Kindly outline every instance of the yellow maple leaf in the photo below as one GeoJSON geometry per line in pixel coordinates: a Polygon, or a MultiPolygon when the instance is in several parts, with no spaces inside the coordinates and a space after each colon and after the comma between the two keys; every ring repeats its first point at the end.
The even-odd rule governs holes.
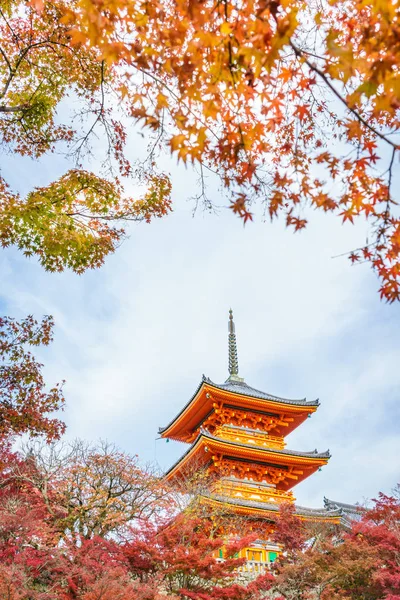
{"type": "Polygon", "coordinates": [[[220,30],[223,36],[228,35],[231,33],[232,33],[232,26],[227,22],[225,22],[221,25],[220,30]]]}

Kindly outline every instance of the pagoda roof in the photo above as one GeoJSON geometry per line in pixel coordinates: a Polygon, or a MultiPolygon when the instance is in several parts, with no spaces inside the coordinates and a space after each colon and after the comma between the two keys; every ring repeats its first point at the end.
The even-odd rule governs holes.
{"type": "Polygon", "coordinates": [[[274,411],[279,414],[283,413],[296,414],[295,418],[285,431],[285,435],[289,433],[302,422],[306,419],[308,415],[316,410],[319,405],[319,400],[308,401],[304,399],[289,399],[272,395],[252,387],[243,381],[236,381],[229,378],[225,383],[219,384],[215,383],[203,375],[202,379],[195,392],[183,408],[167,426],[159,428],[159,433],[164,437],[188,441],[184,438],[198,429],[205,418],[212,412],[215,399],[220,399],[226,403],[230,401],[234,402],[240,399],[240,406],[248,410],[252,409],[258,412],[263,412],[274,411]],[[215,398],[211,398],[212,393],[215,398]]]}
{"type": "MultiPolygon", "coordinates": [[[[221,506],[225,505],[234,507],[233,512],[239,513],[250,516],[262,516],[267,519],[269,514],[273,517],[279,512],[279,503],[265,502],[243,499],[235,497],[218,495],[206,492],[201,496],[214,506],[221,506]]],[[[339,509],[320,508],[316,509],[295,505],[295,515],[304,520],[328,521],[336,523],[342,522],[343,518],[343,512],[339,509]]]]}
{"type": "Polygon", "coordinates": [[[203,375],[202,383],[205,382],[214,387],[219,389],[228,391],[233,393],[271,401],[280,403],[305,406],[319,406],[319,400],[307,401],[306,398],[298,399],[289,399],[273,395],[259,390],[250,386],[243,381],[228,380],[224,383],[220,384],[213,383],[210,379],[203,375]]]}
{"type": "Polygon", "coordinates": [[[324,506],[328,509],[336,509],[341,511],[342,513],[350,516],[350,518],[361,518],[362,514],[365,512],[365,508],[357,504],[356,505],[348,504],[328,499],[328,498],[324,497],[324,506]]]}
{"type": "Polygon", "coordinates": [[[315,471],[321,466],[325,465],[330,457],[329,450],[321,453],[316,450],[309,452],[303,452],[284,449],[275,449],[229,440],[212,435],[205,431],[201,431],[194,442],[188,449],[170,468],[163,476],[167,479],[171,479],[181,474],[186,464],[190,464],[189,461],[193,459],[195,461],[199,460],[206,464],[209,462],[208,455],[210,451],[222,453],[228,457],[234,457],[236,460],[251,461],[258,464],[269,463],[270,460],[274,461],[271,466],[279,468],[286,468],[289,466],[308,467],[308,472],[299,477],[295,477],[295,481],[290,481],[286,489],[288,489],[315,471]]]}
{"type": "Polygon", "coordinates": [[[220,442],[222,441],[230,444],[240,446],[246,448],[259,450],[264,451],[270,453],[293,456],[297,456],[307,458],[311,457],[314,458],[320,458],[329,459],[331,456],[329,450],[320,453],[316,449],[312,451],[299,451],[284,449],[276,449],[265,447],[257,446],[253,444],[247,444],[242,442],[227,440],[223,438],[215,436],[202,430],[197,439],[198,439],[202,436],[206,438],[220,442]]]}

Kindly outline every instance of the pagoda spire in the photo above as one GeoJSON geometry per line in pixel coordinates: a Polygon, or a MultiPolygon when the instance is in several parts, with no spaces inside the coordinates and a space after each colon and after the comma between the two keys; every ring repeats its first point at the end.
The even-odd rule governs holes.
{"type": "Polygon", "coordinates": [[[229,311],[229,316],[228,329],[229,333],[228,338],[229,360],[229,376],[227,381],[242,382],[245,380],[239,376],[238,356],[236,339],[235,326],[233,319],[233,312],[231,308],[229,311]]]}

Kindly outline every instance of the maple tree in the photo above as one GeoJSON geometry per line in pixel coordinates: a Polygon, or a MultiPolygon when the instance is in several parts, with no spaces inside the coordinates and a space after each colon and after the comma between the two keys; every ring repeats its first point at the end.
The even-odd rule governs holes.
{"type": "MultiPolygon", "coordinates": [[[[126,118],[142,123],[155,137],[148,155],[153,165],[157,147],[162,145],[184,162],[193,163],[200,171],[202,186],[200,195],[207,204],[204,172],[213,171],[222,181],[233,211],[245,220],[252,219],[251,202],[259,200],[272,220],[282,214],[288,226],[300,231],[307,225],[307,207],[329,212],[348,222],[367,221],[368,241],[348,254],[352,262],[368,261],[381,280],[380,295],[390,302],[400,298],[400,223],[392,172],[398,156],[399,54],[398,32],[400,12],[397,2],[376,0],[333,0],[326,2],[291,0],[144,0],[60,1],[32,0],[29,5],[18,0],[6,0],[2,11],[0,67],[2,71],[3,90],[0,114],[3,140],[18,152],[36,156],[52,149],[57,141],[71,145],[78,154],[90,144],[94,130],[102,125],[121,176],[133,172],[125,154],[126,118]],[[60,101],[72,92],[82,100],[89,125],[84,133],[74,133],[71,127],[56,125],[55,114],[60,101]],[[111,109],[117,105],[122,118],[113,118],[111,109]]],[[[70,266],[79,271],[99,264],[120,239],[120,230],[112,225],[131,209],[120,205],[121,179],[100,180],[78,169],[22,200],[3,187],[3,244],[18,243],[28,252],[38,253],[47,268],[70,266]],[[62,228],[62,220],[69,225],[57,244],[53,231],[42,232],[54,221],[62,228]],[[81,196],[81,181],[89,179],[89,197],[81,196]],[[42,215],[37,220],[33,206],[42,215]]],[[[148,207],[148,217],[169,210],[169,179],[154,175],[157,188],[148,207]]],[[[133,207],[134,219],[144,213],[133,207]]]]}
{"type": "Polygon", "coordinates": [[[124,194],[118,175],[129,175],[134,168],[123,155],[126,133],[121,123],[106,105],[106,95],[112,93],[113,72],[90,48],[78,48],[72,45],[70,27],[62,23],[62,16],[67,8],[67,3],[49,2],[41,5],[39,13],[23,1],[2,0],[0,8],[0,137],[2,145],[19,155],[37,159],[46,153],[65,148],[74,155],[75,166],[58,179],[31,191],[24,197],[12,190],[4,178],[0,175],[0,243],[5,247],[14,243],[28,256],[35,255],[48,271],[61,271],[67,266],[79,274],[86,269],[100,266],[107,254],[114,251],[124,237],[123,222],[147,220],[166,214],[170,208],[170,184],[167,176],[154,173],[151,163],[146,170],[136,168],[137,179],[148,188],[141,198],[135,199],[124,194]],[[81,164],[93,136],[97,136],[99,127],[107,140],[106,161],[112,176],[97,175],[84,169],[81,164]],[[77,114],[66,116],[67,124],[60,123],[60,103],[71,95],[81,104],[77,114]],[[88,127],[78,126],[81,119],[88,127]]]}
{"type": "Polygon", "coordinates": [[[279,513],[279,517],[276,521],[273,533],[273,540],[285,548],[286,555],[286,559],[292,560],[292,553],[294,556],[299,552],[304,550],[307,539],[307,531],[304,525],[295,515],[295,508],[292,503],[284,502],[280,505],[279,513]]]}
{"type": "Polygon", "coordinates": [[[3,448],[1,452],[1,460],[4,467],[0,477],[0,595],[9,600],[22,600],[28,598],[36,600],[71,600],[77,598],[95,600],[117,598],[136,599],[129,592],[130,581],[121,552],[116,543],[98,537],[91,540],[84,540],[79,546],[68,539],[59,544],[59,533],[54,516],[43,496],[31,485],[30,478],[35,470],[35,466],[30,457],[26,459],[19,455],[3,448]]]}
{"type": "Polygon", "coordinates": [[[29,587],[34,584],[35,576],[46,555],[53,545],[51,526],[46,522],[47,511],[39,496],[33,493],[31,488],[13,476],[13,472],[16,467],[23,470],[25,461],[16,453],[11,451],[9,443],[2,443],[0,447],[0,462],[1,466],[0,477],[0,592],[2,596],[11,600],[23,599],[27,597],[29,587]]]}
{"type": "Polygon", "coordinates": [[[398,485],[391,496],[381,493],[374,502],[374,506],[367,512],[361,522],[356,524],[353,528],[353,535],[356,540],[363,540],[378,552],[378,560],[374,571],[373,582],[383,593],[383,597],[388,600],[398,600],[400,596],[400,486],[398,485]]]}
{"type": "MultiPolygon", "coordinates": [[[[262,576],[248,586],[239,585],[234,580],[234,571],[244,560],[234,558],[234,554],[249,541],[249,537],[229,543],[210,534],[210,523],[189,514],[176,516],[170,497],[167,511],[162,501],[163,512],[156,510],[160,498],[153,497],[153,511],[141,512],[141,518],[124,528],[116,527],[100,530],[100,536],[93,531],[90,538],[87,533],[93,524],[93,504],[89,495],[80,496],[82,502],[80,519],[87,519],[87,529],[79,539],[71,533],[69,524],[65,520],[65,508],[60,501],[60,486],[64,483],[69,497],[69,462],[58,462],[58,477],[47,478],[47,496],[37,484],[42,465],[33,451],[24,456],[13,452],[3,446],[0,451],[3,468],[0,477],[0,594],[10,600],[30,598],[38,600],[160,600],[165,597],[177,600],[210,600],[214,598],[237,600],[258,600],[271,585],[271,576],[262,576]],[[225,561],[217,558],[216,550],[224,543],[225,561]],[[64,536],[60,540],[60,527],[66,527],[64,536]]],[[[112,506],[105,507],[99,503],[98,512],[114,513],[112,506]]],[[[129,465],[125,459],[126,478],[129,479],[129,465]]],[[[110,471],[108,484],[114,475],[110,471]]],[[[135,458],[131,467],[137,468],[135,458]]],[[[142,482],[147,474],[142,471],[142,482]]]]}
{"type": "Polygon", "coordinates": [[[50,271],[61,271],[67,266],[79,274],[88,268],[94,268],[103,264],[105,256],[116,249],[126,234],[120,222],[145,220],[149,222],[153,216],[160,216],[168,212],[170,183],[166,177],[147,176],[146,180],[149,186],[147,193],[141,200],[134,200],[122,197],[121,186],[116,182],[110,181],[83,170],[73,169],[46,187],[36,188],[24,198],[10,192],[3,182],[3,195],[0,188],[1,201],[0,214],[0,240],[4,247],[14,243],[23,250],[26,256],[36,255],[43,266],[50,271]]]}
{"type": "Polygon", "coordinates": [[[148,524],[140,530],[133,530],[131,538],[123,546],[123,551],[128,558],[131,572],[140,580],[142,585],[151,587],[155,583],[159,590],[163,590],[170,597],[188,600],[207,600],[211,599],[230,600],[246,600],[263,598],[271,586],[272,578],[270,574],[259,576],[247,586],[238,584],[235,575],[235,570],[246,561],[235,557],[239,551],[254,540],[256,536],[252,535],[230,540],[213,536],[211,522],[184,512],[168,521],[156,523],[155,527],[148,524]],[[224,561],[218,558],[219,550],[223,547],[224,561]]]}
{"type": "Polygon", "coordinates": [[[115,446],[106,442],[91,445],[76,439],[72,444],[60,443],[47,446],[41,442],[28,444],[25,449],[25,457],[31,468],[27,469],[24,461],[22,470],[18,465],[12,471],[13,477],[31,487],[42,499],[53,519],[54,525],[62,538],[67,538],[79,544],[85,539],[96,537],[108,537],[122,532],[132,521],[143,519],[163,510],[167,504],[173,506],[172,499],[158,477],[150,469],[140,466],[137,456],[131,456],[118,450],[115,446]]]}
{"type": "Polygon", "coordinates": [[[47,346],[52,340],[53,321],[51,317],[44,317],[40,323],[30,316],[20,321],[7,317],[0,318],[0,440],[5,440],[11,435],[29,432],[31,436],[44,435],[49,440],[56,439],[63,433],[65,426],[61,421],[47,415],[63,408],[64,400],[61,383],[46,391],[42,371],[42,364],[38,363],[28,348],[47,346]]]}
{"type": "Polygon", "coordinates": [[[301,600],[312,597],[322,600],[397,600],[400,596],[400,497],[380,494],[373,507],[360,513],[360,520],[353,521],[347,531],[341,528],[326,525],[322,526],[303,527],[291,534],[290,527],[293,517],[287,511],[282,514],[281,521],[277,528],[278,536],[283,534],[288,545],[287,550],[276,564],[276,578],[274,586],[275,591],[281,594],[284,600],[301,600]]]}
{"type": "Polygon", "coordinates": [[[277,565],[276,589],[287,600],[300,600],[311,596],[321,600],[350,598],[356,600],[372,600],[384,597],[379,587],[375,585],[373,577],[379,563],[377,550],[368,544],[356,539],[352,539],[346,536],[343,541],[338,532],[327,529],[320,533],[317,542],[301,554],[296,554],[291,561],[283,566],[277,565]]]}
{"type": "Polygon", "coordinates": [[[101,443],[95,447],[79,442],[74,445],[72,453],[63,471],[61,504],[68,510],[64,523],[71,532],[79,532],[80,536],[90,538],[97,535],[104,537],[111,533],[115,533],[122,529],[133,520],[143,518],[161,510],[166,504],[166,491],[157,476],[149,470],[139,466],[138,457],[127,455],[108,443],[101,443]]]}

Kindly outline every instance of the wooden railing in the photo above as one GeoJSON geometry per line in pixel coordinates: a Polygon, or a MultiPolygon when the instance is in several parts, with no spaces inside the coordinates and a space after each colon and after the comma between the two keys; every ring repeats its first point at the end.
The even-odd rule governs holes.
{"type": "Polygon", "coordinates": [[[248,574],[253,574],[255,575],[264,574],[270,571],[272,562],[265,562],[248,560],[245,564],[238,568],[238,572],[248,574]]]}
{"type": "Polygon", "coordinates": [[[217,428],[214,435],[215,435],[221,438],[247,444],[253,444],[256,446],[267,447],[275,449],[282,449],[286,446],[283,437],[272,436],[265,432],[253,430],[249,430],[237,428],[230,428],[226,426],[222,426],[217,428]]]}
{"type": "Polygon", "coordinates": [[[293,502],[295,499],[292,492],[283,491],[270,487],[264,487],[261,485],[257,485],[252,482],[224,480],[218,481],[213,488],[213,492],[232,497],[241,498],[245,500],[252,500],[262,502],[275,502],[277,503],[285,501],[293,502]]]}

